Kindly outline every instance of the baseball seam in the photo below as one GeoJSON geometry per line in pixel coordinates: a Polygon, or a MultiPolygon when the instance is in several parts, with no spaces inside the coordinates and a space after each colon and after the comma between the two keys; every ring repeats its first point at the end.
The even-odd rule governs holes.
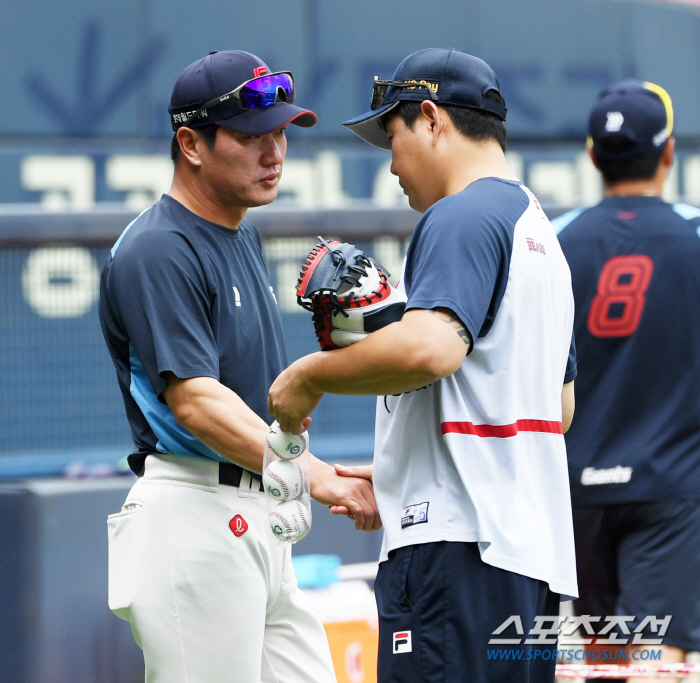
{"type": "MultiPolygon", "coordinates": [[[[266,439],[268,448],[277,456],[282,459],[289,460],[291,458],[283,453],[280,453],[271,442],[269,438],[266,439]]],[[[300,439],[302,446],[300,452],[296,457],[297,457],[303,453],[307,450],[308,446],[307,438],[303,435],[295,435],[300,439]]]]}
{"type": "Polygon", "coordinates": [[[310,526],[304,514],[303,508],[299,502],[296,503],[297,510],[306,529],[310,529],[310,526]]]}
{"type": "Polygon", "coordinates": [[[269,471],[267,471],[268,476],[278,483],[283,490],[285,497],[289,496],[291,492],[286,482],[278,473],[269,471]]]}
{"type": "Polygon", "coordinates": [[[280,520],[280,521],[286,529],[286,531],[292,532],[292,528],[290,522],[284,517],[278,513],[274,512],[270,513],[280,520]]]}

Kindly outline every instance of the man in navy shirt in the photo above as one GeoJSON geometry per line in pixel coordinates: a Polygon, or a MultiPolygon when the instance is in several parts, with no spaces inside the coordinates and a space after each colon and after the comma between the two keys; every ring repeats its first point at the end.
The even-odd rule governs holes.
{"type": "MultiPolygon", "coordinates": [[[[322,624],[305,607],[292,570],[290,544],[280,544],[271,533],[259,476],[268,426],[267,391],[287,363],[280,318],[263,259],[258,232],[244,217],[247,209],[274,201],[286,151],[285,125],[314,126],[316,115],[292,105],[296,94],[290,72],[271,73],[261,59],[241,50],[212,53],[185,68],[174,88],[169,111],[175,136],[173,140],[174,179],[169,193],[133,221],[115,244],[101,277],[100,323],[117,371],[135,446],[128,462],[139,477],[120,512],[110,517],[109,607],[131,623],[135,638],[144,651],[147,683],[227,683],[336,681],[322,624]]],[[[350,506],[358,529],[375,530],[380,523],[369,481],[339,477],[331,467],[311,457],[311,495],[322,503],[350,506]]]]}
{"type": "Polygon", "coordinates": [[[627,641],[628,651],[641,648],[663,649],[663,662],[682,662],[685,650],[700,650],[700,239],[700,209],[663,202],[662,187],[674,160],[673,113],[670,96],[658,85],[627,80],[603,91],[590,116],[589,152],[604,181],[605,198],[591,209],[574,211],[553,221],[571,269],[576,306],[575,329],[578,363],[576,419],[566,437],[574,515],[580,598],[574,605],[578,614],[630,617],[618,638],[627,641]],[[659,621],[642,623],[651,615],[659,621]]]}

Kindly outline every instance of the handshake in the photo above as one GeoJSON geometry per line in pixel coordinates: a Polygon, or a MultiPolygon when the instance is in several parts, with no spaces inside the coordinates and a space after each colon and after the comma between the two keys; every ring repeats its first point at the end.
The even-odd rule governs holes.
{"type": "Polygon", "coordinates": [[[299,435],[283,432],[275,422],[267,433],[264,460],[263,483],[267,499],[270,525],[273,532],[280,541],[295,543],[303,538],[311,530],[311,496],[321,503],[329,506],[333,514],[343,514],[354,520],[358,530],[375,531],[382,527],[372,488],[372,466],[348,468],[337,465],[333,468],[312,456],[308,449],[309,439],[307,430],[299,435]]]}

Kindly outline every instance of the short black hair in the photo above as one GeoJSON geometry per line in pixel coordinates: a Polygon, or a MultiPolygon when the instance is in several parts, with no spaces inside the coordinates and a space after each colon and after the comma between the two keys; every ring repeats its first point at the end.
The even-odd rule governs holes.
{"type": "MultiPolygon", "coordinates": [[[[453,105],[437,105],[445,110],[459,132],[466,137],[476,140],[496,139],[504,152],[506,151],[506,142],[507,134],[505,123],[495,115],[484,111],[453,105]]],[[[421,101],[401,101],[399,105],[381,118],[380,125],[385,131],[389,119],[397,115],[401,116],[406,127],[412,129],[421,111],[421,101]]],[[[484,96],[500,104],[505,105],[503,98],[496,90],[489,90],[484,96]]]]}
{"type": "MultiPolygon", "coordinates": [[[[600,171],[603,177],[605,184],[609,185],[628,180],[649,180],[655,175],[660,163],[664,148],[664,147],[638,159],[622,161],[600,161],[596,159],[600,171]]],[[[605,152],[609,154],[626,152],[634,146],[634,142],[623,136],[616,135],[607,137],[599,143],[605,152]]]]}
{"type": "MultiPolygon", "coordinates": [[[[219,127],[215,124],[209,125],[194,129],[192,129],[202,134],[210,150],[213,149],[215,144],[217,133],[219,127]]],[[[175,134],[172,139],[171,144],[170,154],[172,161],[176,164],[180,156],[181,150],[177,139],[177,135],[175,134]]]]}

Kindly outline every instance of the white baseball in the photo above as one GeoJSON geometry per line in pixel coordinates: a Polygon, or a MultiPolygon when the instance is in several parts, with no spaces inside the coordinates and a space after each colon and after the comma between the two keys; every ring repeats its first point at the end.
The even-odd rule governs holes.
{"type": "Polygon", "coordinates": [[[300,540],[310,531],[311,525],[311,519],[309,511],[304,504],[297,500],[291,500],[278,505],[269,513],[269,521],[273,532],[278,539],[283,541],[294,542],[300,540]]]}
{"type": "Polygon", "coordinates": [[[280,428],[276,421],[270,428],[267,435],[267,445],[270,450],[280,458],[287,459],[294,459],[308,449],[308,433],[306,430],[300,435],[284,432],[280,428]]]}
{"type": "Polygon", "coordinates": [[[295,460],[285,460],[281,459],[269,463],[263,474],[263,483],[266,492],[274,498],[281,501],[287,501],[295,498],[302,493],[304,485],[304,473],[299,463],[295,460]]]}

